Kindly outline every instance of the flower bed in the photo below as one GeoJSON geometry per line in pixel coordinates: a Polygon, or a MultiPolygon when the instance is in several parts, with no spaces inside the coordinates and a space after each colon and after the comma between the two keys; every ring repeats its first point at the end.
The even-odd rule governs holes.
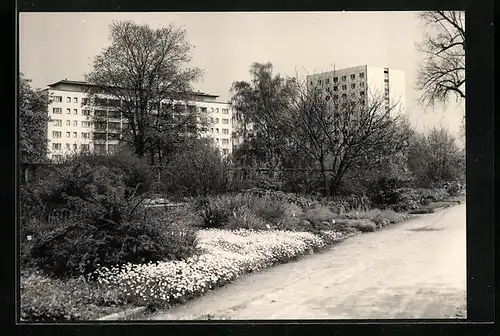
{"type": "Polygon", "coordinates": [[[348,234],[330,231],[321,232],[325,239],[315,234],[304,232],[270,231],[257,231],[243,230],[231,231],[213,229],[198,231],[198,246],[203,253],[181,261],[173,261],[134,265],[129,264],[118,268],[104,268],[98,271],[98,281],[114,288],[120,288],[130,300],[136,304],[143,305],[159,304],[163,305],[177,303],[199,295],[209,290],[223,285],[235,279],[244,274],[254,272],[278,263],[286,262],[305,254],[312,249],[317,249],[325,246],[329,243],[339,241],[348,234]]]}

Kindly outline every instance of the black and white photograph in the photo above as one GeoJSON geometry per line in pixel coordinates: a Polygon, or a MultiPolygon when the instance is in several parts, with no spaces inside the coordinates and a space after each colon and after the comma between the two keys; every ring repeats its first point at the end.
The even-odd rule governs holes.
{"type": "Polygon", "coordinates": [[[467,319],[466,88],[466,11],[438,10],[434,11],[210,12],[21,12],[18,17],[19,55],[18,89],[19,217],[18,223],[19,317],[20,322],[132,321],[282,320],[467,319]]]}

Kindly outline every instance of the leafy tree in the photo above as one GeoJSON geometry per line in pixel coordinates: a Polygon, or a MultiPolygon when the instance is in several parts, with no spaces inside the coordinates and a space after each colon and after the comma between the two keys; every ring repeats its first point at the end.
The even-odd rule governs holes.
{"type": "Polygon", "coordinates": [[[28,162],[38,162],[46,160],[48,151],[47,142],[47,124],[50,120],[49,116],[47,112],[49,97],[45,92],[38,90],[33,90],[30,84],[31,80],[24,77],[24,73],[20,73],[19,84],[19,133],[21,161],[28,162]]]}
{"type": "Polygon", "coordinates": [[[419,15],[425,26],[430,32],[426,33],[424,40],[418,47],[420,51],[425,54],[425,59],[423,64],[419,70],[417,81],[417,87],[421,92],[421,103],[433,105],[437,102],[446,102],[450,96],[455,96],[458,100],[466,97],[465,90],[465,13],[462,11],[426,11],[419,15]]]}
{"type": "Polygon", "coordinates": [[[460,149],[457,145],[454,137],[447,129],[441,128],[440,129],[434,128],[429,134],[425,135],[416,133],[412,142],[409,157],[409,167],[415,176],[419,187],[431,187],[440,186],[446,182],[451,182],[464,179],[465,173],[465,151],[460,149]]]}
{"type": "Polygon", "coordinates": [[[235,135],[244,139],[240,150],[236,149],[234,156],[237,162],[249,165],[254,164],[268,168],[274,168],[279,166],[283,153],[284,135],[280,129],[282,114],[294,93],[295,85],[293,80],[286,79],[278,75],[273,75],[273,67],[271,63],[253,63],[249,71],[252,77],[251,82],[242,81],[234,82],[231,89],[233,95],[231,99],[238,127],[235,135]]]}
{"type": "MultiPolygon", "coordinates": [[[[131,144],[136,154],[141,158],[149,153],[152,164],[170,154],[170,149],[184,141],[186,137],[197,136],[200,129],[198,121],[200,116],[195,106],[185,106],[192,88],[190,84],[202,77],[202,71],[197,68],[187,68],[192,47],[186,40],[186,31],[171,24],[163,28],[153,29],[146,25],[139,25],[129,21],[113,22],[110,28],[110,45],[94,58],[93,69],[86,76],[86,81],[93,85],[88,95],[94,98],[94,105],[106,103],[98,98],[98,94],[102,93],[114,100],[115,110],[120,112],[127,119],[130,126],[130,133],[123,136],[122,140],[131,144]]],[[[104,120],[95,120],[102,123],[104,120]]]]}

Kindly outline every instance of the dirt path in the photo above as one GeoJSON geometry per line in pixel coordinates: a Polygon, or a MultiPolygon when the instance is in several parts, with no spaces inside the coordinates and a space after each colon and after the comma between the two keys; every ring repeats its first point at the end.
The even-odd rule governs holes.
{"type": "Polygon", "coordinates": [[[218,318],[229,319],[305,319],[422,318],[466,317],[455,315],[465,308],[466,296],[466,206],[462,204],[392,226],[378,232],[354,236],[324,252],[306,257],[298,261],[274,267],[246,277],[186,304],[148,318],[157,320],[184,319],[218,318]]]}

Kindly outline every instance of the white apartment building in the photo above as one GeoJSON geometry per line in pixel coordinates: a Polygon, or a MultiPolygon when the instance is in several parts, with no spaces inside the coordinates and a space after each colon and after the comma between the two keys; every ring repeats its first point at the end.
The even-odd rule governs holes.
{"type": "Polygon", "coordinates": [[[341,69],[337,69],[326,72],[314,74],[307,76],[307,89],[314,89],[312,88],[320,89],[331,88],[334,93],[338,92],[338,98],[349,98],[352,102],[357,100],[362,104],[367,104],[370,99],[381,99],[383,96],[383,101],[385,108],[393,107],[393,111],[403,110],[406,105],[405,73],[401,70],[397,70],[384,67],[379,67],[366,65],[359,66],[341,69]]]}
{"type": "MultiPolygon", "coordinates": [[[[89,104],[87,90],[90,84],[83,82],[64,79],[48,86],[47,93],[51,99],[48,108],[48,112],[51,119],[48,125],[48,139],[49,159],[59,159],[69,154],[84,150],[88,150],[103,153],[113,152],[119,144],[120,134],[130,128],[128,123],[114,107],[119,106],[120,101],[102,94],[97,96],[100,102],[99,106],[89,104]],[[94,121],[93,116],[104,117],[104,121],[94,121]]],[[[207,115],[209,125],[203,132],[202,136],[211,137],[225,156],[232,152],[232,111],[230,103],[217,101],[218,96],[199,92],[193,92],[187,102],[187,108],[195,108],[207,115]]],[[[186,102],[174,102],[175,104],[186,105],[186,102]]]]}

